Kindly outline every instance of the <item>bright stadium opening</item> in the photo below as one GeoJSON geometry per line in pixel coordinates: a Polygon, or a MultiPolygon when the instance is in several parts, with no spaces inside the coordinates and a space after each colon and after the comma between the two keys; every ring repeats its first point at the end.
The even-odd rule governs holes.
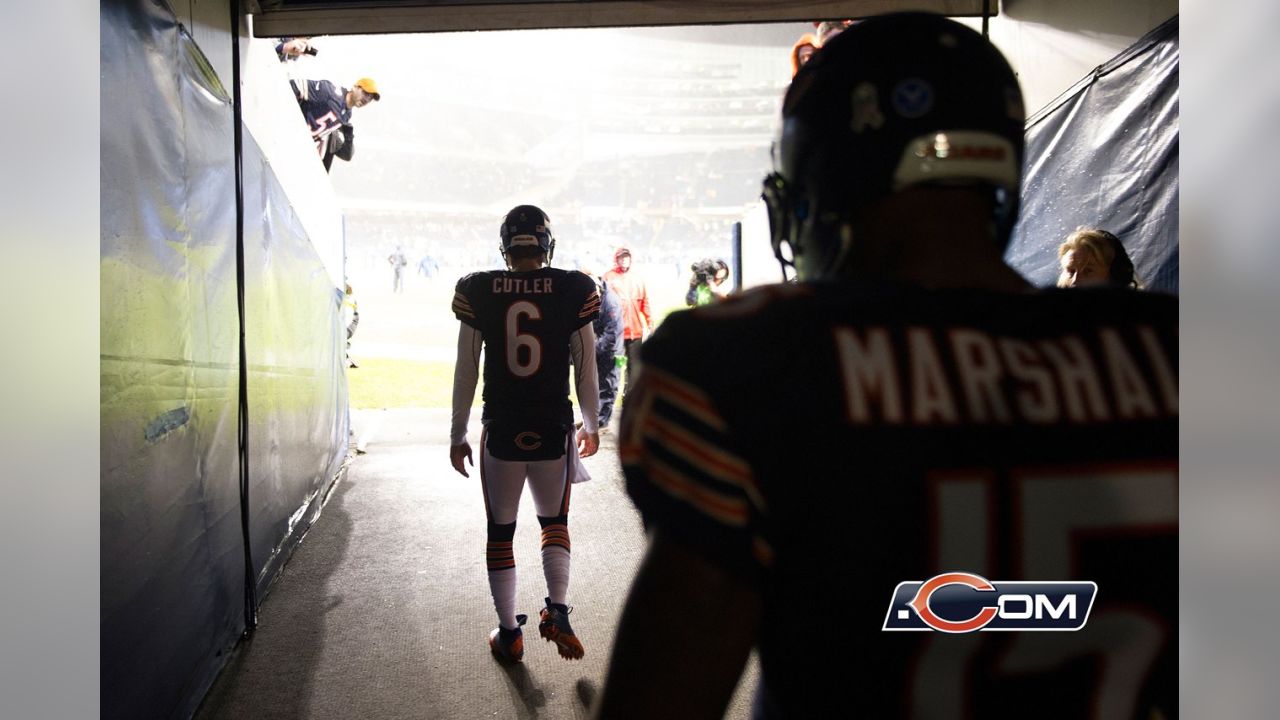
{"type": "MultiPolygon", "coordinates": [[[[355,112],[357,153],[350,162],[334,162],[330,176],[345,218],[346,272],[360,302],[361,320],[352,353],[379,366],[379,358],[436,366],[444,381],[435,389],[400,395],[401,400],[448,406],[448,369],[454,361],[456,321],[448,309],[454,282],[465,273],[503,267],[498,250],[498,222],[507,209],[524,202],[540,206],[552,217],[557,241],[553,266],[606,272],[618,247],[628,247],[649,286],[655,321],[684,306],[691,264],[703,258],[732,258],[734,223],[747,222],[746,285],[779,280],[780,272],[768,249],[759,201],[762,179],[769,171],[781,100],[791,76],[790,55],[794,40],[813,28],[809,23],[781,24],[655,28],[544,30],[312,38],[318,52],[287,63],[292,78],[331,78],[340,85],[365,76],[376,78],[383,100],[355,112]],[[407,258],[403,292],[395,292],[389,258],[399,248],[407,258]]],[[[396,400],[352,373],[352,407],[381,407],[396,400]]]]}

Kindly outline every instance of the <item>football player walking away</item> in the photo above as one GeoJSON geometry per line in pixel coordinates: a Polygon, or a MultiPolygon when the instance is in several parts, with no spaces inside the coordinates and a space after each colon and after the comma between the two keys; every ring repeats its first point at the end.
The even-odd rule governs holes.
{"type": "Polygon", "coordinates": [[[753,707],[755,717],[1173,717],[1177,712],[1177,300],[1110,287],[1035,290],[1001,260],[1016,216],[1023,152],[1024,107],[1015,75],[1000,53],[974,30],[936,15],[895,14],[870,18],[843,31],[800,70],[784,101],[778,168],[764,183],[775,252],[800,282],[759,288],[707,307],[673,313],[644,345],[635,394],[624,407],[619,444],[629,489],[649,531],[649,544],[623,612],[597,714],[602,718],[721,717],[754,646],[762,669],[753,707]],[[1096,581],[1092,610],[1051,598],[1058,619],[1088,623],[1076,632],[937,632],[941,620],[1052,622],[1053,613],[1002,581],[1096,581]],[[994,590],[951,585],[887,614],[899,584],[953,572],[990,578],[994,590]]]}
{"type": "Polygon", "coordinates": [[[489,634],[490,649],[501,661],[518,662],[523,658],[522,629],[528,616],[516,613],[516,574],[513,542],[520,498],[527,480],[542,530],[541,551],[547,593],[538,631],[567,659],[582,659],[585,650],[571,627],[566,603],[570,572],[570,540],[568,526],[571,486],[582,467],[575,458],[595,454],[599,443],[595,402],[598,394],[592,322],[600,311],[600,296],[594,282],[583,273],[548,267],[556,245],[548,216],[536,206],[520,205],[509,212],[502,222],[500,251],[508,266],[508,270],[476,272],[459,279],[451,308],[461,323],[454,380],[450,459],[455,471],[469,478],[465,464],[475,464],[466,431],[476,386],[482,344],[485,350],[483,405],[479,466],[488,524],[486,553],[489,584],[500,625],[489,634]],[[570,362],[574,365],[577,397],[591,398],[575,436],[568,382],[570,362]]]}

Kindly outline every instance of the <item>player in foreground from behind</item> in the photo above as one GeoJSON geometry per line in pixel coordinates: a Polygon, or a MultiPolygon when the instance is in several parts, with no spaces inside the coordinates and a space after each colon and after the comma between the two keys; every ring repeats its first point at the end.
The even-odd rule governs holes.
{"type": "Polygon", "coordinates": [[[625,406],[619,444],[630,493],[645,520],[650,542],[624,609],[597,713],[600,718],[721,717],[753,647],[759,650],[761,677],[752,708],[755,718],[868,717],[1170,717],[1176,713],[1177,323],[1175,299],[1113,289],[1035,291],[1001,260],[1016,216],[1023,154],[1023,102],[1014,74],[998,51],[973,30],[939,16],[900,14],[868,19],[844,31],[799,71],[785,99],[778,168],[764,184],[776,253],[801,282],[761,288],[710,306],[672,314],[644,347],[636,391],[625,406]],[[1096,598],[1082,630],[975,632],[982,625],[1085,623],[1085,598],[1052,598],[1055,622],[1037,599],[1020,605],[1006,581],[1096,581],[1096,598]],[[943,572],[971,581],[923,592],[943,572]],[[915,606],[898,597],[908,581],[922,583],[915,606]]]}
{"type": "Polygon", "coordinates": [[[466,436],[482,345],[485,349],[483,408],[479,466],[488,524],[486,553],[489,583],[500,625],[490,633],[489,646],[498,659],[515,663],[523,658],[522,627],[528,616],[516,613],[516,575],[513,542],[520,497],[527,480],[542,530],[541,553],[548,594],[540,615],[539,632],[566,659],[582,659],[585,650],[570,625],[566,602],[570,573],[569,506],[574,474],[580,467],[572,453],[585,458],[598,451],[596,403],[590,401],[575,439],[573,411],[568,395],[569,364],[573,363],[578,398],[598,398],[592,323],[601,306],[595,282],[582,273],[548,267],[556,245],[549,219],[538,207],[523,205],[512,209],[502,221],[500,249],[509,269],[472,273],[458,281],[452,308],[461,323],[454,382],[450,461],[456,471],[469,478],[465,463],[474,463],[466,436]]]}

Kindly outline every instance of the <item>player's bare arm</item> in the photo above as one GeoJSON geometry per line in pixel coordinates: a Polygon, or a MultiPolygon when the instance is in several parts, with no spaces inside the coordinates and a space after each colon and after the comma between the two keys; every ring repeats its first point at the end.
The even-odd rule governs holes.
{"type": "Polygon", "coordinates": [[[474,465],[472,450],[466,438],[469,418],[472,404],[478,382],[480,353],[482,345],[482,337],[476,329],[465,323],[460,323],[457,350],[452,401],[452,415],[450,437],[450,461],[453,468],[464,477],[470,477],[464,463],[474,465]]]}
{"type": "Polygon", "coordinates": [[[589,322],[574,332],[570,339],[571,361],[574,368],[576,393],[579,400],[579,410],[582,416],[582,426],[578,431],[576,437],[576,446],[579,457],[589,457],[597,452],[599,446],[598,423],[599,419],[597,411],[599,395],[599,384],[594,350],[595,344],[594,328],[589,322]]]}
{"type": "Polygon", "coordinates": [[[745,581],[671,539],[664,537],[659,529],[651,538],[649,548],[636,576],[616,636],[608,673],[594,716],[600,720],[661,717],[665,720],[722,717],[756,640],[762,605],[759,592],[745,581]],[[664,606],[679,610],[680,629],[663,629],[646,609],[664,606]]]}

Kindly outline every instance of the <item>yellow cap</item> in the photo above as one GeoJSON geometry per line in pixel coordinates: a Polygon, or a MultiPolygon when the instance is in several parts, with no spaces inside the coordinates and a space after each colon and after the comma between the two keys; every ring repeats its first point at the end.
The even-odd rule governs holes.
{"type": "Polygon", "coordinates": [[[361,78],[354,83],[355,86],[361,88],[375,100],[380,100],[380,94],[376,84],[373,79],[367,77],[361,78]]]}

